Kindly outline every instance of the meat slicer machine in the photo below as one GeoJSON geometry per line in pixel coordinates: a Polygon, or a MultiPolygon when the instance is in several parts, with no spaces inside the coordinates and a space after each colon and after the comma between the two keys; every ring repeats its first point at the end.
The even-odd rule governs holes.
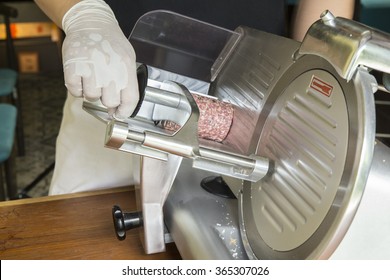
{"type": "Polygon", "coordinates": [[[111,119],[101,104],[84,102],[84,109],[107,124],[106,147],[136,154],[132,157],[138,164],[135,174],[138,212],[123,212],[119,205],[112,208],[115,227],[118,239],[125,239],[127,229],[139,228],[146,254],[164,252],[166,242],[174,241],[183,259],[269,259],[388,258],[390,250],[390,189],[388,179],[390,168],[390,149],[375,138],[375,109],[374,94],[381,86],[375,73],[383,74],[383,81],[387,81],[390,70],[390,35],[353,21],[334,16],[326,10],[308,31],[302,43],[283,37],[245,27],[231,31],[167,11],[153,11],[140,18],[129,38],[137,53],[137,61],[142,64],[138,74],[141,98],[134,116],[122,121],[111,119]],[[228,134],[223,141],[217,142],[198,137],[199,109],[191,93],[196,93],[234,105],[234,117],[228,134]],[[161,120],[175,121],[181,128],[170,132],[160,125],[161,120]]]}

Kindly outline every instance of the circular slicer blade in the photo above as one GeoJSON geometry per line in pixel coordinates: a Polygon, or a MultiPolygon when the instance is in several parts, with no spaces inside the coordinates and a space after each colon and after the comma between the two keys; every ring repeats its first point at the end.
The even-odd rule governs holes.
{"type": "Polygon", "coordinates": [[[267,177],[256,183],[245,182],[243,190],[241,208],[243,238],[248,242],[248,253],[251,257],[261,259],[291,259],[328,258],[342,239],[350,224],[359,204],[368,175],[373,152],[375,131],[375,111],[372,91],[366,93],[365,80],[371,78],[367,72],[358,72],[353,80],[348,82],[340,78],[330,65],[319,57],[301,57],[285,74],[270,95],[265,106],[260,138],[257,150],[259,155],[269,158],[274,163],[274,167],[267,177]]]}

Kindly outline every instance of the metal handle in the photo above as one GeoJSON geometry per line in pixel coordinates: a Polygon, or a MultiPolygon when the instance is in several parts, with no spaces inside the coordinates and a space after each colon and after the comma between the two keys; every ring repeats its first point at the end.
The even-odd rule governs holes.
{"type": "Polygon", "coordinates": [[[324,58],[334,66],[339,75],[349,81],[353,76],[359,66],[363,66],[383,72],[390,73],[390,35],[357,22],[343,18],[333,16],[331,12],[326,11],[321,14],[321,19],[314,23],[308,31],[303,41],[299,50],[299,55],[310,54],[317,55],[324,58]]]}

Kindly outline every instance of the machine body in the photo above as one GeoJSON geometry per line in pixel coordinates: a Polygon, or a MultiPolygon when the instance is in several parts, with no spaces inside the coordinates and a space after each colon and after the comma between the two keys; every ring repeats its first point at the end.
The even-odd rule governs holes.
{"type": "MultiPolygon", "coordinates": [[[[165,242],[172,237],[184,259],[324,259],[332,257],[346,257],[345,252],[352,252],[343,240],[353,240],[354,231],[364,230],[364,226],[353,227],[354,219],[361,222],[367,207],[365,203],[359,208],[363,197],[382,192],[390,194],[383,181],[377,178],[389,171],[387,160],[390,155],[386,146],[375,140],[375,111],[374,94],[379,86],[371,71],[390,73],[390,36],[352,21],[335,17],[327,10],[312,27],[301,44],[290,39],[243,27],[230,31],[165,11],[155,11],[147,14],[139,20],[130,39],[135,48],[141,62],[159,70],[158,78],[148,80],[144,99],[136,116],[123,122],[110,120],[101,105],[85,103],[86,110],[107,123],[106,147],[140,155],[140,183],[137,187],[139,211],[142,221],[141,231],[146,253],[163,252],[165,242]],[[221,143],[198,138],[197,131],[199,112],[191,94],[195,92],[234,105],[234,118],[228,135],[221,143]],[[235,198],[228,198],[204,190],[199,186],[209,177],[222,178],[219,182],[226,182],[235,198]],[[179,131],[169,132],[155,125],[162,118],[181,124],[179,131]],[[184,34],[195,34],[193,39],[203,45],[196,49],[186,41],[184,34]]],[[[382,221],[385,232],[390,232],[389,222],[382,221]]]]}

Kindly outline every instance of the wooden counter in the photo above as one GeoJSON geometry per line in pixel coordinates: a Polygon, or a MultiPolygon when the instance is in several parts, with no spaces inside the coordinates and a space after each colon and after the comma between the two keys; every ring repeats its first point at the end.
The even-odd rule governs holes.
{"type": "Polygon", "coordinates": [[[167,251],[163,253],[148,255],[144,253],[139,236],[138,230],[128,231],[125,241],[119,241],[116,237],[112,220],[111,209],[114,204],[118,205],[125,211],[136,211],[134,190],[130,188],[120,188],[120,189],[36,198],[23,199],[19,200],[0,202],[0,259],[34,259],[55,260],[78,259],[90,260],[99,259],[105,260],[132,259],[180,259],[180,255],[173,243],[167,245],[167,251]]]}

